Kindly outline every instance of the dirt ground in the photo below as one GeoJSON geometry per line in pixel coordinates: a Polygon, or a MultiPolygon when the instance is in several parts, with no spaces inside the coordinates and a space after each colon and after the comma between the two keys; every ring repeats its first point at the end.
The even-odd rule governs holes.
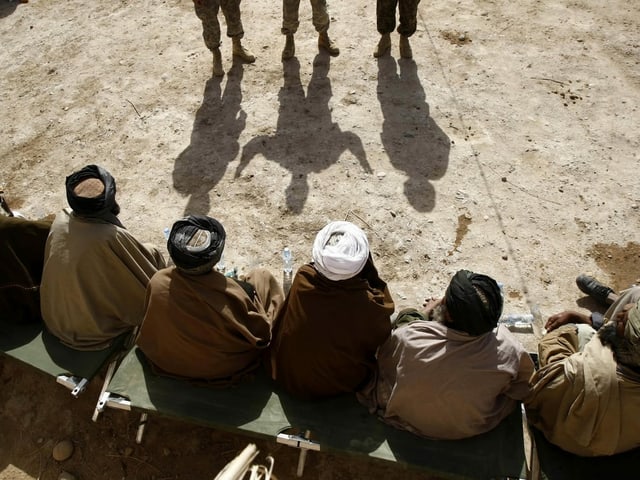
{"type": "MultiPolygon", "coordinates": [[[[621,290],[640,278],[640,194],[638,122],[640,118],[640,11],[629,0],[573,0],[421,2],[417,31],[412,39],[415,61],[399,59],[396,33],[391,54],[377,61],[371,56],[376,43],[375,1],[330,2],[331,33],[342,50],[336,59],[318,52],[309,3],[302,1],[296,59],[282,63],[281,4],[259,0],[243,2],[244,43],[258,56],[255,65],[232,62],[230,40],[223,39],[224,78],[211,78],[211,62],[191,0],[31,1],[23,3],[0,0],[0,181],[11,206],[33,219],[53,214],[65,206],[64,176],[90,162],[105,166],[117,179],[122,221],[138,239],[162,245],[162,229],[187,213],[205,213],[220,219],[227,231],[226,264],[243,272],[260,265],[279,273],[283,246],[292,248],[297,266],[309,260],[314,234],[331,219],[349,219],[367,231],[380,275],[388,281],[398,308],[419,305],[425,296],[442,294],[452,274],[462,267],[488,274],[505,284],[506,312],[525,312],[538,304],[545,316],[566,308],[596,308],[576,289],[574,279],[581,272],[591,273],[621,290]]],[[[73,400],[63,387],[12,360],[0,359],[0,479],[56,479],[63,470],[81,479],[208,479],[251,440],[168,420],[154,419],[141,446],[133,443],[135,416],[109,410],[97,424],[90,421],[99,386],[94,385],[80,400],[73,400]],[[53,444],[66,437],[76,445],[72,459],[59,464],[50,457],[53,444]]],[[[408,479],[424,477],[383,463],[323,454],[310,454],[306,477],[325,479],[377,478],[408,479]]],[[[264,440],[260,455],[275,454],[278,478],[294,477],[296,453],[264,440]]],[[[521,336],[528,348],[535,348],[535,336],[521,336]]]]}

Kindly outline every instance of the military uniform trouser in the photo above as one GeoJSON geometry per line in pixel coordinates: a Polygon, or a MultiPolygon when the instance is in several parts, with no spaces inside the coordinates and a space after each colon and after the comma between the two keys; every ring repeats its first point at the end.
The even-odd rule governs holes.
{"type": "Polygon", "coordinates": [[[193,0],[196,14],[201,21],[203,26],[203,36],[205,44],[209,50],[213,50],[219,48],[221,41],[221,34],[220,25],[218,19],[218,12],[221,9],[226,21],[227,29],[227,36],[242,38],[244,33],[241,20],[240,7],[241,0],[193,0]]]}
{"type": "MultiPolygon", "coordinates": [[[[299,6],[300,0],[283,0],[283,22],[281,32],[286,35],[296,33],[299,25],[299,6]]],[[[312,12],[312,22],[317,32],[325,32],[329,29],[330,19],[327,10],[326,0],[311,0],[312,12]]]]}
{"type": "Polygon", "coordinates": [[[420,0],[377,0],[376,9],[377,25],[377,29],[380,34],[387,34],[393,32],[396,24],[396,7],[399,7],[399,25],[397,30],[399,34],[409,37],[416,31],[417,23],[417,11],[420,0]]]}

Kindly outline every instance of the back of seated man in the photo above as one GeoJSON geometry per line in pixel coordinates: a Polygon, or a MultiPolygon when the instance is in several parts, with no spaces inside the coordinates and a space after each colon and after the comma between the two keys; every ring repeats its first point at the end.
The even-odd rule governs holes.
{"type": "Polygon", "coordinates": [[[146,287],[152,275],[166,264],[160,252],[137,241],[122,225],[117,216],[120,210],[116,200],[116,182],[109,172],[97,165],[88,165],[66,178],[67,198],[71,211],[66,209],[56,215],[45,248],[45,258],[40,295],[42,317],[49,331],[75,349],[101,349],[107,347],[113,338],[140,324],[143,318],[146,287]]]}
{"type": "MultiPolygon", "coordinates": [[[[606,312],[601,327],[599,316],[567,311],[549,317],[546,326],[548,332],[539,343],[540,368],[531,379],[532,395],[526,404],[529,421],[544,434],[550,442],[569,452],[582,456],[600,456],[617,454],[640,447],[640,287],[633,287],[614,296],[615,300],[606,312]]],[[[604,300],[614,291],[607,287],[599,297],[604,300]]]]}
{"type": "Polygon", "coordinates": [[[284,300],[284,292],[273,275],[264,269],[252,270],[243,281],[227,277],[213,268],[220,260],[225,244],[226,232],[219,222],[210,217],[193,215],[174,223],[168,242],[168,249],[175,266],[161,270],[153,276],[147,290],[145,318],[136,342],[159,374],[202,380],[221,385],[235,383],[258,366],[264,350],[270,344],[272,322],[284,300]]]}
{"type": "Polygon", "coordinates": [[[284,305],[276,321],[270,357],[272,377],[288,391],[299,398],[319,398],[355,391],[365,384],[374,371],[376,350],[391,333],[390,317],[394,309],[394,304],[385,282],[381,280],[371,258],[368,241],[364,232],[351,222],[331,222],[317,234],[313,247],[313,262],[302,266],[296,273],[284,305]]]}
{"type": "Polygon", "coordinates": [[[48,220],[34,221],[0,214],[0,323],[22,323],[40,321],[40,285],[44,260],[45,245],[51,224],[48,220]]]}
{"type": "Polygon", "coordinates": [[[492,278],[461,269],[453,277],[443,299],[430,299],[421,313],[415,309],[407,309],[399,312],[392,335],[379,350],[377,376],[358,396],[360,401],[387,423],[422,436],[438,439],[460,439],[484,433],[496,427],[529,393],[528,381],[534,369],[533,362],[525,350],[504,325],[497,326],[504,302],[499,287],[492,278]]]}

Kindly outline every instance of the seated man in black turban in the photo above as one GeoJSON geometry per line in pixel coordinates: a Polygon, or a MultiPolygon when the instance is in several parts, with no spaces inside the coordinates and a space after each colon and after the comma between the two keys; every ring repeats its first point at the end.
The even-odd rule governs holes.
{"type": "Polygon", "coordinates": [[[263,268],[250,271],[245,282],[228,277],[214,269],[223,252],[226,234],[222,224],[210,217],[193,215],[174,223],[167,244],[169,253],[175,265],[157,272],[152,278],[147,290],[145,317],[136,343],[151,362],[157,373],[177,377],[201,380],[220,385],[235,383],[258,366],[263,352],[270,345],[272,322],[284,300],[284,292],[273,275],[263,268]]]}
{"type": "Polygon", "coordinates": [[[359,395],[360,400],[387,423],[422,436],[439,439],[457,439],[469,437],[489,431],[513,411],[518,401],[523,400],[529,393],[528,381],[535,367],[528,354],[505,326],[497,326],[502,311],[503,299],[497,283],[490,277],[461,269],[452,279],[443,299],[431,299],[422,311],[408,309],[400,312],[390,339],[379,349],[377,376],[359,395]]]}
{"type": "Polygon", "coordinates": [[[144,298],[147,284],[152,275],[166,264],[161,254],[154,248],[141,244],[123,227],[117,216],[120,210],[116,200],[116,182],[109,172],[96,165],[88,165],[66,178],[66,193],[70,209],[65,209],[56,216],[46,243],[40,296],[42,317],[49,330],[69,346],[79,349],[104,349],[113,338],[140,324],[144,314],[144,298]]]}

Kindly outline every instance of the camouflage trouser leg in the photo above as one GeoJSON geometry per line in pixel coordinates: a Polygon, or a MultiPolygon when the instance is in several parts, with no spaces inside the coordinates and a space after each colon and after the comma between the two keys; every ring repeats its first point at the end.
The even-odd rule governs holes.
{"type": "Polygon", "coordinates": [[[201,21],[203,26],[203,36],[205,44],[209,50],[213,50],[219,48],[221,41],[221,33],[220,24],[218,20],[218,13],[221,8],[227,24],[227,36],[232,37],[237,36],[241,38],[243,34],[243,29],[241,21],[239,5],[241,0],[193,0],[196,14],[201,21]]]}
{"type": "MultiPolygon", "coordinates": [[[[283,0],[283,22],[281,30],[282,34],[295,34],[299,26],[299,6],[300,0],[283,0]]],[[[311,0],[312,12],[312,22],[317,32],[325,32],[329,29],[330,19],[327,10],[326,0],[311,0]]]]}
{"type": "Polygon", "coordinates": [[[396,8],[399,4],[399,20],[398,33],[405,36],[410,36],[416,31],[417,21],[417,10],[420,0],[377,0],[376,8],[377,22],[377,29],[380,34],[387,34],[394,31],[396,23],[396,8]]]}

